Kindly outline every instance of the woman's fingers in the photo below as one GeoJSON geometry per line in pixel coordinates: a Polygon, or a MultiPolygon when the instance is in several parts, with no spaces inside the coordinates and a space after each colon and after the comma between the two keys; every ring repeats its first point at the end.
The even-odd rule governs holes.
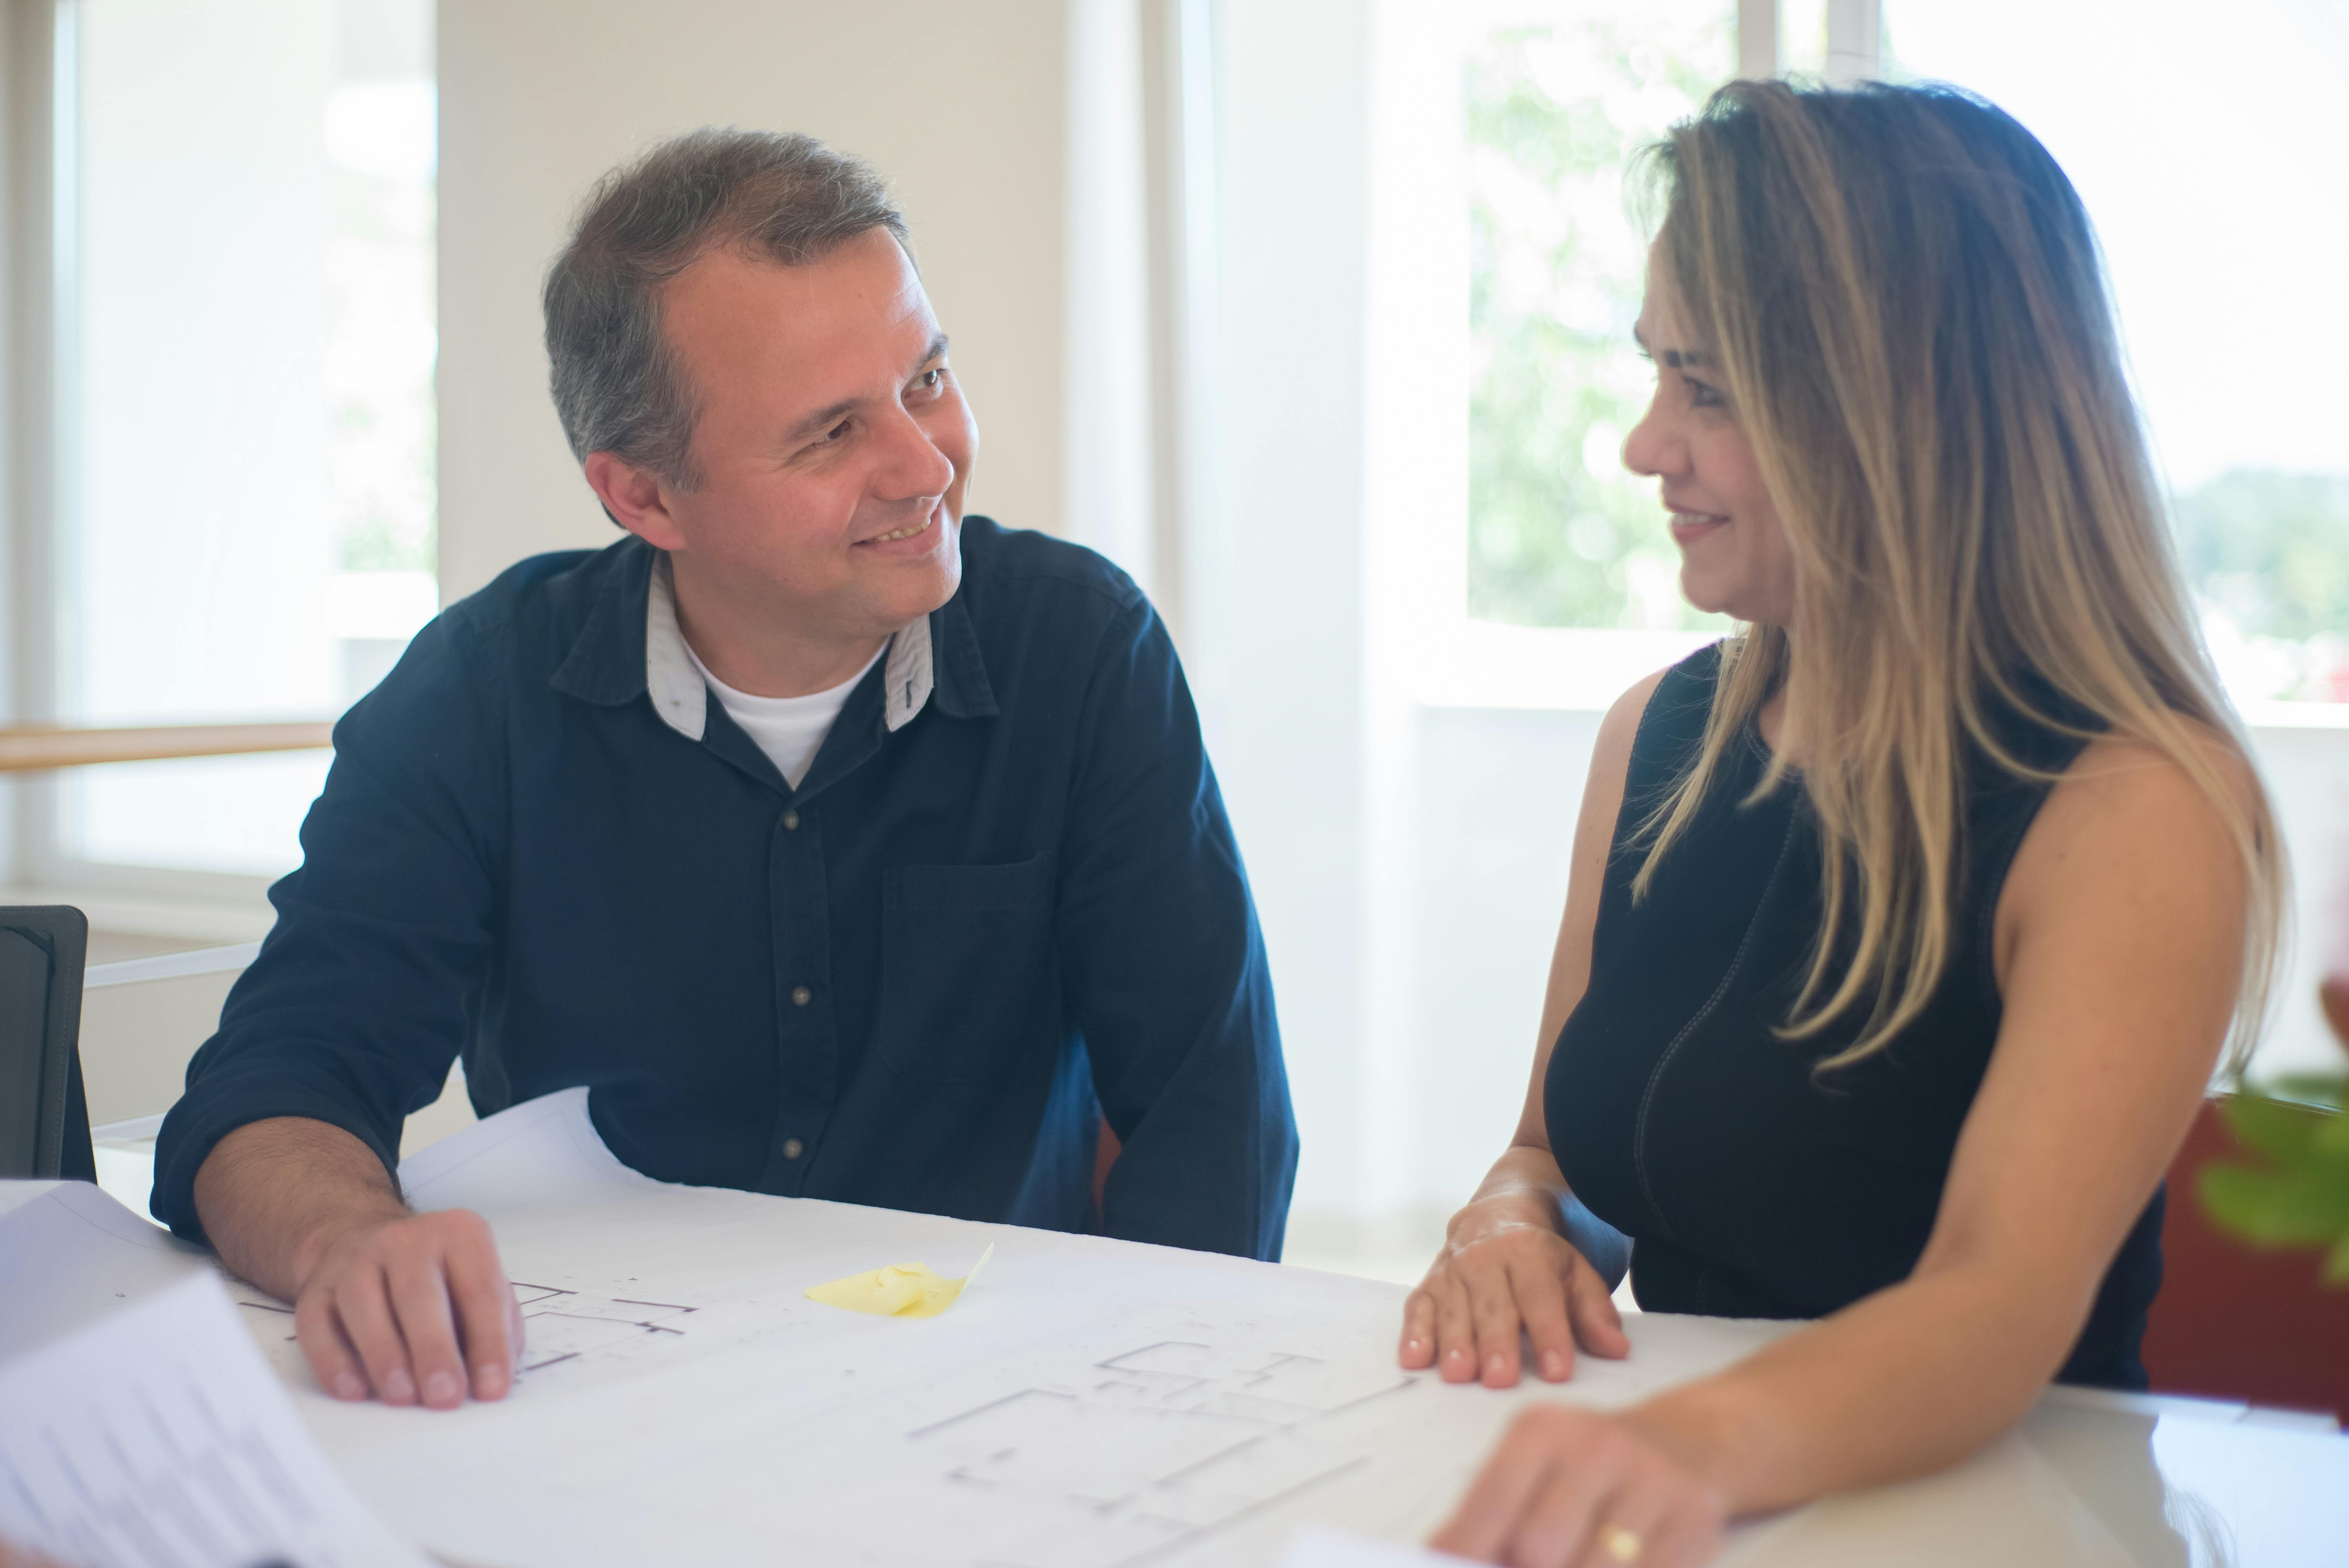
{"type": "Polygon", "coordinates": [[[1513,1282],[1513,1272],[1505,1260],[1497,1257],[1468,1275],[1466,1282],[1477,1344],[1476,1374],[1486,1386],[1495,1388],[1513,1386],[1518,1380],[1523,1319],[1513,1282]]]}
{"type": "MultiPolygon", "coordinates": [[[[1600,1531],[1624,1510],[1619,1469],[1608,1463],[1588,1444],[1578,1444],[1565,1452],[1554,1452],[1543,1486],[1533,1496],[1504,1544],[1502,1560],[1521,1568],[1582,1568],[1598,1561],[1591,1548],[1599,1546],[1600,1531]]],[[[1619,1568],[1620,1558],[1608,1567],[1619,1568]]]]}
{"type": "Polygon", "coordinates": [[[1522,1341],[1530,1339],[1534,1367],[1546,1381],[1562,1381],[1571,1376],[1577,1346],[1614,1358],[1628,1354],[1629,1343],[1603,1282],[1562,1238],[1529,1228],[1447,1250],[1406,1302],[1398,1359],[1408,1369],[1435,1366],[1447,1382],[1479,1380],[1495,1388],[1515,1386],[1521,1373],[1522,1341]]]}
{"type": "Polygon", "coordinates": [[[1454,1269],[1448,1269],[1429,1282],[1434,1300],[1436,1345],[1440,1375],[1446,1382],[1460,1383],[1475,1380],[1477,1371],[1477,1344],[1468,1290],[1454,1269]]]}
{"type": "Polygon", "coordinates": [[[1577,1340],[1584,1349],[1606,1358],[1622,1358],[1630,1354],[1630,1343],[1623,1329],[1620,1314],[1604,1281],[1578,1253],[1566,1285],[1567,1312],[1577,1340]]]}
{"type": "Polygon", "coordinates": [[[1525,1411],[1512,1422],[1493,1455],[1488,1459],[1451,1518],[1431,1538],[1428,1544],[1435,1550],[1484,1562],[1499,1562],[1526,1509],[1546,1485],[1555,1458],[1555,1424],[1566,1413],[1554,1407],[1525,1411]]]}
{"type": "Polygon", "coordinates": [[[1423,1368],[1433,1364],[1436,1356],[1435,1314],[1434,1300],[1428,1284],[1423,1283],[1406,1299],[1402,1331],[1399,1349],[1399,1361],[1407,1369],[1423,1368]]]}
{"type": "MultiPolygon", "coordinates": [[[[1537,1374],[1547,1382],[1563,1382],[1571,1376],[1575,1348],[1574,1336],[1569,1323],[1568,1288],[1548,1259],[1513,1261],[1509,1272],[1526,1335],[1530,1340],[1537,1374]]],[[[1569,1280],[1573,1271],[1588,1272],[1569,1253],[1569,1280]]]]}
{"type": "Polygon", "coordinates": [[[1621,1568],[1636,1563],[1640,1568],[1666,1568],[1665,1549],[1670,1545],[1666,1526],[1672,1511],[1672,1500],[1666,1490],[1638,1472],[1636,1466],[1584,1516],[1581,1535],[1568,1547],[1568,1554],[1555,1561],[1579,1568],[1621,1568]]]}
{"type": "MultiPolygon", "coordinates": [[[[1635,1557],[1640,1568],[1699,1568],[1717,1558],[1724,1544],[1724,1522],[1718,1510],[1700,1501],[1682,1498],[1642,1536],[1642,1551],[1635,1557]]],[[[1615,1560],[1609,1559],[1605,1568],[1615,1568],[1615,1560]]]]}
{"type": "Polygon", "coordinates": [[[1723,1518],[1718,1496],[1633,1430],[1613,1417],[1564,1406],[1542,1406],[1525,1411],[1512,1423],[1454,1514],[1429,1544],[1461,1555],[1527,1568],[1695,1568],[1719,1552],[1723,1518]]]}

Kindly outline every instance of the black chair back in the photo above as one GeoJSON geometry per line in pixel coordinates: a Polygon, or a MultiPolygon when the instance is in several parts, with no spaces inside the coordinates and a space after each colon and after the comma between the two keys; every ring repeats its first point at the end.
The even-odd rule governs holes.
{"type": "Polygon", "coordinates": [[[0,1178],[96,1179],[95,1159],[77,1049],[88,940],[88,920],[80,909],[64,906],[0,907],[0,1178]]]}

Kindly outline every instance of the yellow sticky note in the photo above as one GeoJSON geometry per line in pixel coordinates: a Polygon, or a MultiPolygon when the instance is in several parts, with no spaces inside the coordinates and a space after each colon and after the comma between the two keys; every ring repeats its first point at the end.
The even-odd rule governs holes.
{"type": "Polygon", "coordinates": [[[812,1287],[804,1293],[807,1298],[842,1309],[877,1315],[918,1318],[936,1316],[954,1303],[992,1254],[991,1242],[967,1275],[957,1279],[943,1279],[922,1262],[886,1266],[812,1287]]]}

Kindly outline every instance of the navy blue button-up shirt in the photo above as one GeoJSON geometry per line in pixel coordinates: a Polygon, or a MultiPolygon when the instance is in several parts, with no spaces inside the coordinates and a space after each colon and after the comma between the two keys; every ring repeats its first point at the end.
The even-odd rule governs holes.
{"type": "Polygon", "coordinates": [[[459,1053],[480,1113],[585,1084],[596,1127],[617,1157],[651,1177],[1072,1230],[1088,1227],[1096,1130],[1103,1115],[1124,1145],[1104,1190],[1100,1226],[1114,1236],[1276,1259],[1298,1153],[1264,950],[1240,861],[1170,639],[1137,587],[1090,551],[974,516],[964,523],[962,586],[926,622],[932,689],[917,712],[886,710],[885,659],[854,689],[797,791],[713,700],[694,739],[656,711],[647,671],[656,552],[638,541],[526,560],[426,628],[390,675],[336,725],[333,769],[302,830],[305,863],[271,890],[278,922],[232,994],[159,1138],[154,1213],[193,1238],[193,1175],[222,1136],[264,1116],[305,1116],[348,1129],[394,1167],[403,1117],[434,1099],[459,1053]]]}

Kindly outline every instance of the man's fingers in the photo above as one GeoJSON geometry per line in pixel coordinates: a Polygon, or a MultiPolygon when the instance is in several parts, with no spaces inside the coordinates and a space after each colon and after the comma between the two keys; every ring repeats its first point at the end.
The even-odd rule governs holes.
{"type": "Polygon", "coordinates": [[[1511,1272],[1505,1264],[1480,1271],[1468,1285],[1472,1313],[1477,1338],[1478,1375],[1487,1387],[1501,1388],[1515,1386],[1519,1375],[1519,1344],[1522,1324],[1519,1307],[1512,1287],[1511,1272]]]}
{"type": "Polygon", "coordinates": [[[1623,1358],[1630,1353],[1630,1342],[1623,1330],[1620,1315],[1602,1278],[1578,1255],[1567,1287],[1568,1314],[1576,1338],[1584,1349],[1606,1358],[1623,1358]]]}
{"type": "Polygon", "coordinates": [[[463,1402],[466,1386],[464,1366],[459,1351],[450,1300],[450,1286],[440,1253],[419,1248],[393,1261],[387,1270],[388,1285],[399,1332],[406,1342],[419,1398],[429,1407],[450,1408],[463,1402]]]}
{"type": "Polygon", "coordinates": [[[1500,1562],[1502,1549],[1516,1537],[1522,1516],[1548,1479],[1553,1449],[1549,1428],[1561,1414],[1554,1409],[1527,1410],[1514,1420],[1451,1517],[1427,1542],[1434,1550],[1485,1562],[1500,1562]]]}
{"type": "Polygon", "coordinates": [[[371,1267],[352,1271],[335,1285],[330,1293],[333,1312],[357,1355],[377,1396],[388,1405],[404,1406],[417,1402],[418,1391],[408,1356],[407,1345],[396,1324],[381,1271],[371,1267]]]}
{"type": "Polygon", "coordinates": [[[1398,1352],[1400,1363],[1405,1368],[1416,1369],[1431,1365],[1435,1357],[1435,1309],[1429,1287],[1423,1283],[1407,1298],[1403,1316],[1403,1325],[1398,1352]]]}
{"type": "Polygon", "coordinates": [[[460,1225],[452,1234],[444,1262],[450,1298],[454,1304],[458,1331],[474,1396],[484,1400],[501,1398],[510,1386],[518,1347],[513,1339],[519,1312],[486,1226],[468,1214],[469,1225],[460,1225]]]}
{"type": "Polygon", "coordinates": [[[1571,1374],[1574,1358],[1574,1338],[1569,1324],[1566,1292],[1552,1266],[1544,1258],[1515,1262],[1508,1272],[1526,1335],[1530,1339],[1537,1375],[1548,1382],[1565,1381],[1571,1374]]]}
{"type": "Polygon", "coordinates": [[[361,1362],[348,1342],[336,1314],[328,1292],[308,1292],[296,1305],[295,1315],[297,1340],[321,1387],[333,1397],[348,1401],[365,1400],[370,1386],[361,1362]]]}

